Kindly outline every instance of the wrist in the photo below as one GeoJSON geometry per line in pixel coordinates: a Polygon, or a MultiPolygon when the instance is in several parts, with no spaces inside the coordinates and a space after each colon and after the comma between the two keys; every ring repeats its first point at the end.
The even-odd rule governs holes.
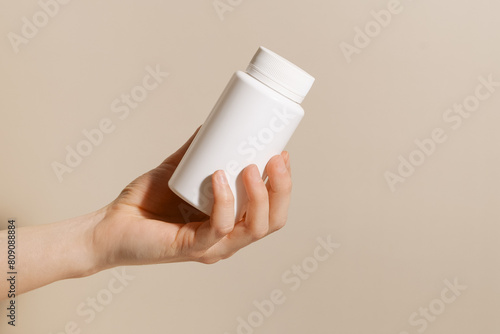
{"type": "Polygon", "coordinates": [[[78,237],[77,242],[80,255],[79,257],[80,263],[75,269],[74,277],[86,277],[108,268],[105,264],[105,256],[99,252],[95,244],[95,233],[96,227],[104,218],[106,214],[106,207],[103,208],[76,218],[77,226],[74,227],[80,231],[76,234],[78,237]]]}

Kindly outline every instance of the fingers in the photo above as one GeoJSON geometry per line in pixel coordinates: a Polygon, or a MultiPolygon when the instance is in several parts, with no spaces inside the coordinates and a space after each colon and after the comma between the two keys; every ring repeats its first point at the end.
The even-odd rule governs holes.
{"type": "Polygon", "coordinates": [[[242,177],[248,199],[246,206],[247,210],[245,214],[245,218],[236,225],[232,233],[228,236],[228,240],[224,240],[222,252],[226,254],[231,254],[253,242],[267,235],[269,228],[269,201],[268,192],[256,165],[250,165],[244,169],[242,177]]]}
{"type": "Polygon", "coordinates": [[[243,172],[243,181],[247,194],[248,200],[246,216],[243,224],[246,230],[246,232],[242,241],[242,247],[267,235],[269,228],[269,201],[268,192],[261,175],[256,165],[249,165],[243,172]]]}
{"type": "Polygon", "coordinates": [[[231,191],[225,180],[218,178],[223,175],[222,171],[215,173],[213,179],[215,200],[209,226],[200,226],[200,233],[197,237],[197,243],[206,250],[197,260],[204,263],[213,263],[229,257],[240,249],[283,227],[287,219],[292,187],[291,174],[288,152],[284,152],[280,155],[274,156],[265,168],[270,181],[265,185],[256,165],[250,165],[243,170],[242,179],[248,196],[247,211],[243,220],[234,225],[234,199],[231,191]],[[207,245],[212,247],[206,249],[207,245]]]}
{"type": "Polygon", "coordinates": [[[220,239],[232,231],[234,227],[234,198],[224,171],[220,170],[212,175],[212,182],[214,190],[214,202],[211,215],[210,223],[212,232],[217,239],[220,239]]]}
{"type": "Polygon", "coordinates": [[[213,263],[229,257],[240,249],[257,240],[267,235],[269,228],[268,217],[269,219],[269,209],[268,192],[256,165],[250,165],[243,170],[242,178],[247,194],[248,199],[246,216],[244,220],[237,223],[231,233],[226,236],[205,253],[205,255],[198,260],[204,263],[213,263]]]}
{"type": "Polygon", "coordinates": [[[233,230],[235,221],[234,218],[234,198],[226,177],[224,171],[218,170],[212,176],[212,180],[214,199],[214,203],[210,219],[203,223],[196,231],[194,243],[195,254],[198,251],[203,253],[218,242],[229,233],[233,230]]]}

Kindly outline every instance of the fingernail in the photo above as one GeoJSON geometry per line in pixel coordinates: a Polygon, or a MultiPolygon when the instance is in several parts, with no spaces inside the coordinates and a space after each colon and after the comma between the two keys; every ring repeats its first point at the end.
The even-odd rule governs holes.
{"type": "Polygon", "coordinates": [[[224,185],[228,183],[227,178],[224,171],[223,170],[219,170],[218,172],[217,170],[217,179],[219,183],[219,184],[224,185]]]}
{"type": "Polygon", "coordinates": [[[250,171],[249,172],[251,181],[254,182],[258,182],[262,181],[262,178],[260,174],[257,166],[256,165],[252,165],[249,167],[250,171]]]}
{"type": "Polygon", "coordinates": [[[277,169],[279,173],[284,173],[286,172],[286,168],[284,160],[281,156],[278,160],[277,165],[277,169]]]}

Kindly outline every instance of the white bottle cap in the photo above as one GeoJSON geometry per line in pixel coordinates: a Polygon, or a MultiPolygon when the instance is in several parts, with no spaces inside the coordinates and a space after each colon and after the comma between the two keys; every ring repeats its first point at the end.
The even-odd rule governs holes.
{"type": "Polygon", "coordinates": [[[300,68],[277,54],[261,46],[252,59],[246,70],[247,73],[256,79],[290,99],[300,104],[308,93],[315,79],[310,75],[300,68]]]}

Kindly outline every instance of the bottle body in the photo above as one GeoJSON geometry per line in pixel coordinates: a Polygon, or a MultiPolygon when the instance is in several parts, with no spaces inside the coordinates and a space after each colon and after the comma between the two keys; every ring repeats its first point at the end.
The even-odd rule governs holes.
{"type": "Polygon", "coordinates": [[[231,79],[184,156],[169,182],[169,187],[178,195],[190,204],[207,215],[211,214],[213,203],[213,192],[211,184],[211,175],[217,170],[224,170],[235,199],[235,215],[237,220],[243,215],[247,198],[241,175],[242,169],[251,164],[256,164],[262,176],[266,165],[272,156],[280,154],[304,116],[304,111],[301,106],[243,71],[237,71],[231,79]]]}

